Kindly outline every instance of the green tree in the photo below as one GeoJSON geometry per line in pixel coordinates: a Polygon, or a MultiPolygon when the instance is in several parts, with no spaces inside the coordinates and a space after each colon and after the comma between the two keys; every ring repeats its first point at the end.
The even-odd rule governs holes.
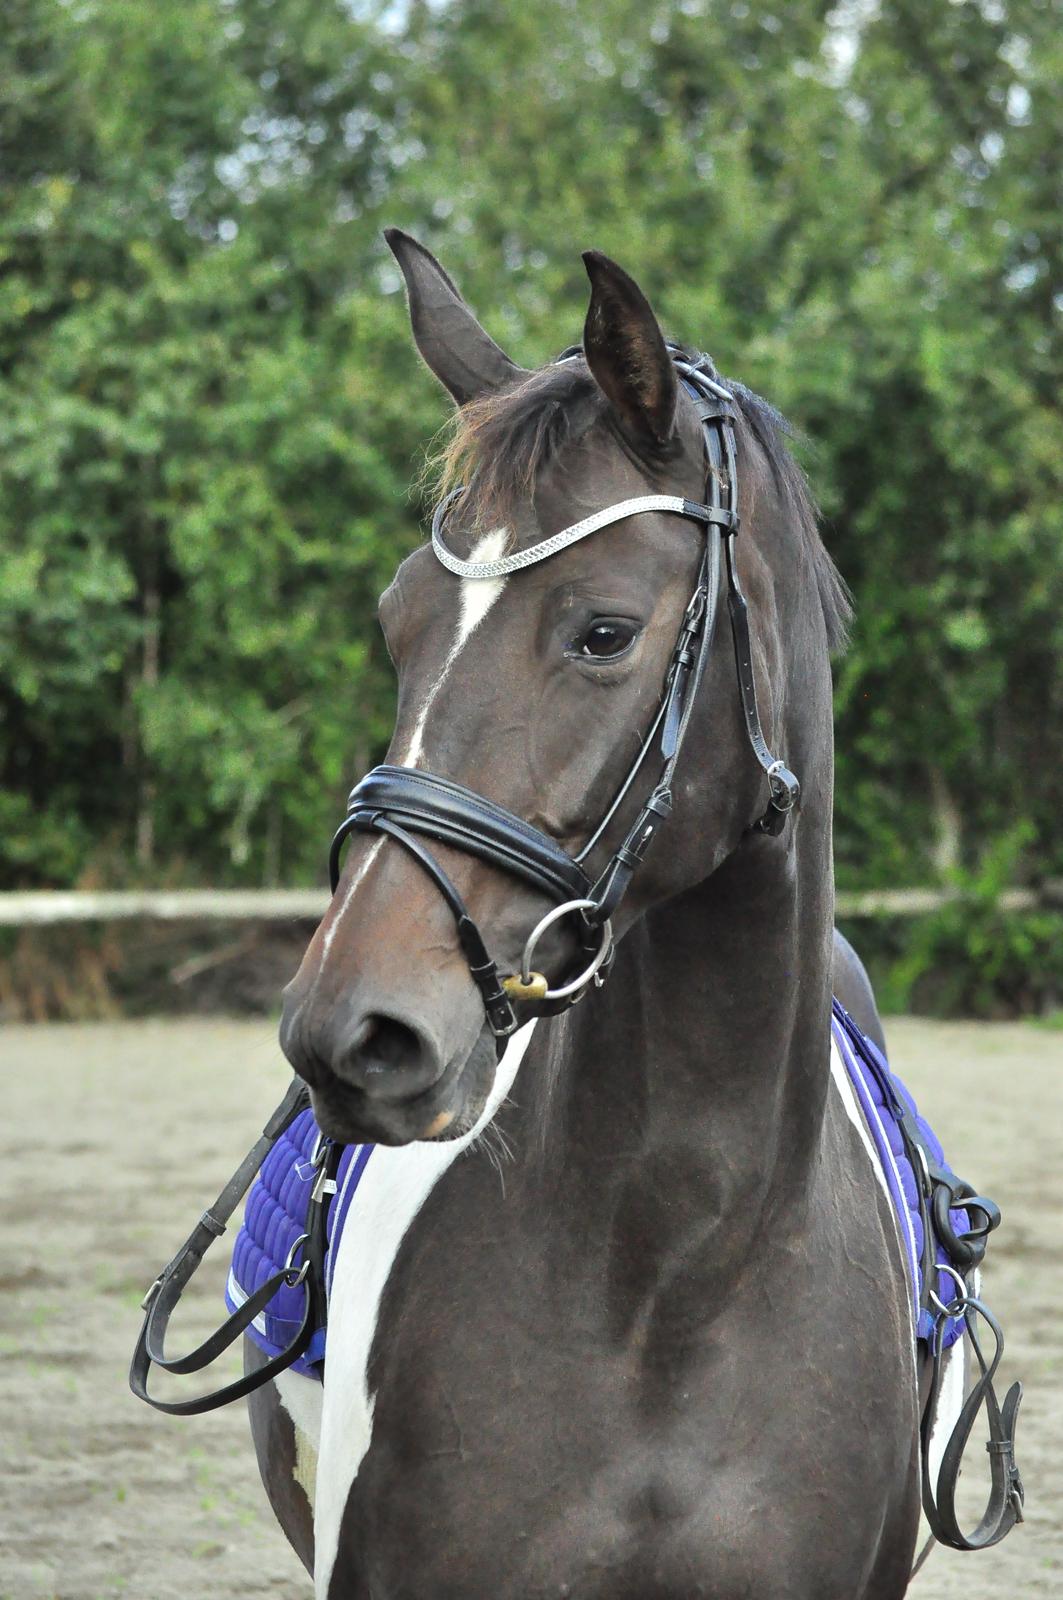
{"type": "Polygon", "coordinates": [[[979,862],[1002,829],[1029,825],[1016,873],[1063,872],[1054,824],[1063,794],[1060,350],[1059,6],[1046,0],[884,0],[880,7],[609,0],[594,8],[488,0],[353,6],[311,0],[199,0],[173,14],[126,0],[11,0],[0,45],[0,719],[4,882],[68,882],[84,874],[246,881],[313,879],[347,781],[380,752],[390,720],[391,682],[372,618],[377,590],[417,536],[419,506],[407,489],[446,407],[410,349],[398,277],[379,237],[383,224],[405,225],[439,251],[492,331],[524,363],[539,362],[578,335],[586,293],[579,248],[606,249],[639,274],[671,328],[790,413],[858,612],[850,653],[838,664],[838,856],[843,883],[915,882],[979,862]]]}

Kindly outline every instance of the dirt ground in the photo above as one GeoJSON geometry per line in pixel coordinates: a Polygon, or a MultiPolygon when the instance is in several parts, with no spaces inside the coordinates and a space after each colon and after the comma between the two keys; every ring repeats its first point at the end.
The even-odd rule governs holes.
{"type": "MultiPolygon", "coordinates": [[[[269,1022],[168,1022],[0,1028],[5,1104],[2,1130],[0,1288],[0,1600],[222,1600],[231,1596],[308,1600],[310,1585],[272,1520],[261,1492],[242,1407],[191,1420],[166,1418],[136,1403],[126,1388],[126,1367],[137,1329],[139,1296],[241,1158],[287,1081],[269,1022]]],[[[940,1132],[954,1165],[1001,1202],[1005,1219],[986,1278],[986,1295],[1006,1325],[1008,1379],[1021,1374],[1027,1388],[1018,1452],[1027,1483],[1028,1522],[995,1551],[969,1557],[938,1550],[912,1592],[922,1600],[1000,1600],[1063,1595],[1063,1331],[1060,1321],[1060,1220],[1063,1204],[1063,1034],[1024,1025],[933,1024],[903,1019],[890,1026],[891,1058],[940,1132]]],[[[218,1316],[226,1247],[224,1241],[176,1341],[182,1347],[218,1316]]]]}

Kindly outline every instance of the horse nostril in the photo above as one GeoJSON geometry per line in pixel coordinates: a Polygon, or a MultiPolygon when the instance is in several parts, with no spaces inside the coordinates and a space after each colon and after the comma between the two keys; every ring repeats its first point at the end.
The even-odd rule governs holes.
{"type": "Polygon", "coordinates": [[[370,1070],[388,1071],[418,1065],[423,1055],[421,1042],[414,1030],[393,1018],[378,1014],[369,1014],[359,1029],[360,1036],[351,1053],[361,1057],[370,1070]]]}
{"type": "Polygon", "coordinates": [[[378,1098],[403,1098],[429,1088],[441,1075],[443,1065],[430,1043],[411,1027],[393,1017],[379,1013],[369,1013],[363,1017],[334,1058],[333,1069],[343,1081],[378,1098]]]}

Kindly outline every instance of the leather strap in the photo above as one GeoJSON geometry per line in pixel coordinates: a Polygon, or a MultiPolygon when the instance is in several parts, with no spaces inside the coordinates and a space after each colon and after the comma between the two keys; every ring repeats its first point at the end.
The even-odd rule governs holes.
{"type": "Polygon", "coordinates": [[[764,738],[757,700],[748,617],[748,606],[738,576],[735,555],[735,541],[739,528],[736,442],[730,416],[725,416],[715,430],[707,430],[708,442],[714,473],[722,472],[731,486],[732,525],[724,533],[722,540],[728,580],[728,603],[739,692],[748,739],[754,755],[769,781],[769,799],[767,809],[753,826],[753,830],[775,836],[781,832],[787,817],[799,804],[800,786],[796,776],[771,753],[764,738]]]}
{"type": "Polygon", "coordinates": [[[613,855],[590,893],[598,908],[596,912],[588,914],[588,920],[599,927],[610,918],[623,897],[638,867],[642,864],[662,824],[671,816],[673,806],[671,785],[705,669],[715,625],[719,583],[719,555],[711,538],[706,544],[699,570],[696,588],[687,607],[666,680],[661,750],[664,764],[658,781],[624,840],[613,855]]]}
{"type": "Polygon", "coordinates": [[[506,1038],[516,1030],[517,1020],[511,1003],[501,984],[496,964],[489,955],[478,927],[470,915],[457,888],[431,852],[388,816],[376,814],[372,826],[395,840],[414,857],[435,883],[455,918],[458,938],[472,978],[480,991],[489,1026],[497,1039],[506,1038]]]}
{"type": "Polygon", "coordinates": [[[287,1368],[306,1350],[316,1329],[324,1325],[327,1313],[324,1288],[324,1267],[328,1205],[341,1147],[323,1140],[322,1159],[308,1198],[304,1260],[275,1272],[218,1330],[189,1354],[172,1359],[164,1355],[164,1341],[169,1321],[186,1287],[210,1246],[225,1232],[228,1221],[279,1138],[310,1102],[307,1087],[296,1077],[251,1150],[179,1250],[152,1285],[143,1302],[145,1316],[130,1366],[129,1381],[133,1394],[158,1410],[175,1416],[204,1413],[247,1395],[287,1368]],[[257,1370],[208,1394],[180,1401],[164,1401],[148,1393],[147,1385],[153,1365],[178,1376],[200,1371],[211,1363],[243,1333],[283,1284],[291,1287],[300,1282],[305,1286],[305,1306],[299,1329],[287,1348],[257,1370]]]}
{"type": "Polygon", "coordinates": [[[386,815],[410,832],[420,833],[469,853],[524,879],[549,898],[559,900],[585,897],[590,882],[582,868],[545,834],[511,812],[458,783],[418,769],[383,764],[369,772],[350,793],[347,816],[333,840],[330,853],[330,877],[333,893],[338,885],[340,849],[350,830],[371,831],[378,826],[378,817],[386,815]]]}
{"type": "Polygon", "coordinates": [[[980,1299],[963,1294],[941,1313],[941,1323],[962,1310],[970,1343],[981,1373],[964,1403],[944,1451],[936,1485],[930,1482],[930,1441],[936,1419],[944,1370],[940,1349],[935,1348],[931,1390],[921,1424],[922,1504],[930,1529],[939,1542],[953,1549],[969,1551],[987,1548],[999,1542],[1023,1517],[1024,1491],[1014,1453],[1017,1418],[1022,1396],[1022,1384],[1016,1381],[1007,1392],[1002,1406],[998,1403],[993,1382],[1004,1347],[1004,1337],[998,1321],[980,1299]],[[991,1487],[985,1510],[976,1527],[968,1534],[963,1533],[956,1514],[955,1495],[963,1459],[975,1421],[984,1404],[988,1426],[991,1487]],[[982,1317],[993,1335],[995,1346],[991,1361],[987,1362],[977,1334],[976,1317],[982,1317]]]}

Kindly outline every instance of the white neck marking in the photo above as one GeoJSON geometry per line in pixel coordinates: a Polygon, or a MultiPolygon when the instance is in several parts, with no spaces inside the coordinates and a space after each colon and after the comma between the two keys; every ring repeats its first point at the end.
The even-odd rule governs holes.
{"type": "Polygon", "coordinates": [[[347,1215],[335,1262],[329,1306],[328,1353],[319,1438],[309,1440],[319,1450],[314,1511],[315,1592],[319,1600],[327,1600],[344,1511],[371,1439],[375,1396],[369,1389],[368,1368],[381,1298],[403,1239],[429,1194],[461,1153],[475,1141],[509,1093],[535,1027],[534,1019],[512,1036],[497,1067],[493,1087],[484,1110],[474,1129],[459,1139],[443,1143],[419,1142],[396,1148],[375,1147],[347,1215]]]}

